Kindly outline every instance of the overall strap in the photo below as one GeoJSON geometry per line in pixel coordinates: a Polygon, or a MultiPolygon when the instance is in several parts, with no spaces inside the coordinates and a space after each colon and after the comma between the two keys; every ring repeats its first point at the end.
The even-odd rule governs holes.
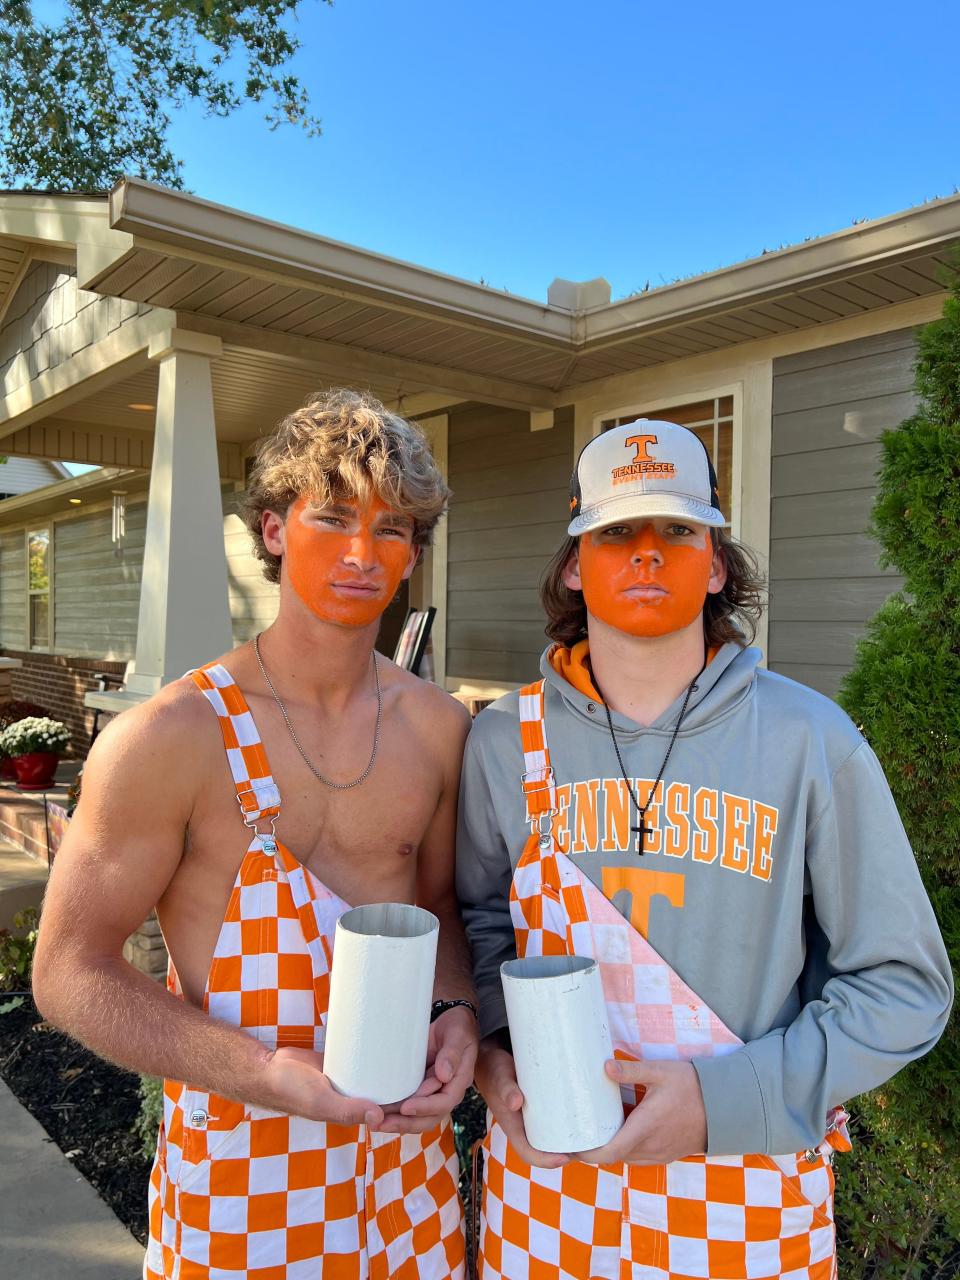
{"type": "Polygon", "coordinates": [[[251,713],[239,687],[225,667],[215,663],[187,673],[207,699],[217,715],[243,821],[259,838],[264,852],[276,852],[275,825],[280,812],[281,802],[280,792],[272,776],[268,759],[251,713]],[[257,827],[261,821],[269,823],[269,832],[261,832],[257,827]]]}
{"type": "Polygon", "coordinates": [[[538,836],[542,846],[550,845],[552,836],[552,817],[559,811],[555,776],[550,761],[544,714],[544,693],[545,683],[542,679],[521,689],[519,696],[519,710],[521,739],[524,761],[524,771],[521,778],[526,807],[526,817],[533,833],[538,836]]]}

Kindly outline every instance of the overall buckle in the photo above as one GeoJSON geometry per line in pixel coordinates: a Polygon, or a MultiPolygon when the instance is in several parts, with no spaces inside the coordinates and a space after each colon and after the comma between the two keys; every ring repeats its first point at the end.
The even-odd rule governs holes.
{"type": "Polygon", "coordinates": [[[533,835],[537,836],[541,848],[548,848],[552,842],[552,819],[560,811],[554,802],[556,794],[556,779],[552,765],[547,767],[528,771],[520,775],[527,808],[527,816],[533,835]],[[546,805],[542,802],[546,795],[546,805]],[[541,803],[535,803],[539,797],[541,803]]]}
{"type": "Polygon", "coordinates": [[[266,853],[276,853],[278,847],[275,832],[281,801],[279,789],[273,781],[251,781],[249,786],[237,791],[236,798],[241,810],[242,820],[245,826],[259,839],[261,848],[266,853]],[[268,821],[270,825],[270,832],[261,832],[257,825],[262,821],[268,821]],[[252,805],[245,798],[253,796],[252,805]]]}

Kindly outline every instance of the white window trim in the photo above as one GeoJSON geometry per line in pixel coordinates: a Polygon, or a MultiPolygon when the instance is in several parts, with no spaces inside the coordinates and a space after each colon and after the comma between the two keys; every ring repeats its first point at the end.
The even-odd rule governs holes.
{"type": "Polygon", "coordinates": [[[682,393],[646,393],[642,400],[614,406],[592,416],[592,438],[601,433],[601,423],[613,419],[623,419],[649,410],[650,405],[665,410],[681,405],[694,404],[700,401],[715,400],[733,397],[732,432],[731,510],[728,514],[731,535],[736,539],[740,539],[742,496],[743,425],[743,381],[737,381],[717,386],[711,386],[698,390],[685,389],[682,393]]]}
{"type": "Polygon", "coordinates": [[[53,652],[54,636],[54,520],[40,521],[24,528],[24,550],[26,577],[25,581],[26,603],[25,634],[25,650],[29,652],[48,654],[53,652]],[[48,602],[48,628],[46,645],[35,645],[31,643],[31,597],[44,593],[30,589],[30,562],[29,539],[31,534],[45,531],[48,533],[48,585],[46,593],[48,602]]]}

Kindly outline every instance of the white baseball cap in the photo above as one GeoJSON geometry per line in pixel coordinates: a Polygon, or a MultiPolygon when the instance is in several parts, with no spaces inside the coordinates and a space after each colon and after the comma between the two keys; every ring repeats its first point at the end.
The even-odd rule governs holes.
{"type": "Polygon", "coordinates": [[[722,526],[726,521],[719,507],[716,475],[705,446],[694,433],[681,425],[665,421],[640,419],[607,431],[589,442],[579,456],[571,481],[571,521],[566,532],[575,537],[623,519],[646,517],[677,517],[712,526],[722,526]]]}

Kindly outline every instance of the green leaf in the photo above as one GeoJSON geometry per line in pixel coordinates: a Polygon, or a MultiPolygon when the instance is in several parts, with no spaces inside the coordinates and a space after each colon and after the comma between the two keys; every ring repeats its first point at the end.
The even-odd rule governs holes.
{"type": "Polygon", "coordinates": [[[287,27],[296,17],[301,0],[165,0],[133,5],[127,0],[66,0],[57,7],[57,21],[41,21],[34,6],[14,0],[0,5],[0,183],[9,187],[88,190],[109,188],[121,176],[136,175],[176,188],[183,187],[181,164],[168,145],[171,111],[196,100],[217,116],[228,116],[246,101],[264,101],[268,122],[289,121],[316,137],[320,122],[307,113],[308,97],[296,77],[279,74],[301,46],[287,27]]]}

